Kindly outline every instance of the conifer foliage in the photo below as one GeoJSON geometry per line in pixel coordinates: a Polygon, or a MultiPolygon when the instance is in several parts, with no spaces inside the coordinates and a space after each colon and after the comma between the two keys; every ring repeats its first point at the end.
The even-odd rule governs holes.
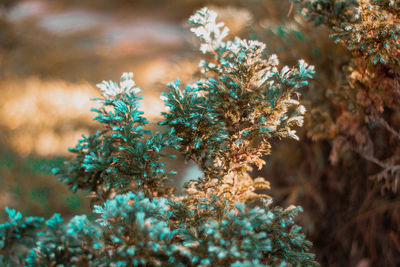
{"type": "Polygon", "coordinates": [[[135,86],[130,73],[123,73],[120,84],[110,81],[97,85],[103,91],[95,119],[102,124],[103,129],[88,137],[83,136],[72,152],[77,155],[61,170],[56,170],[59,180],[65,182],[73,191],[86,190],[94,196],[93,207],[94,220],[90,220],[84,215],[75,216],[67,223],[57,214],[47,220],[34,217],[24,217],[16,210],[6,209],[10,219],[0,226],[1,261],[3,265],[51,266],[315,266],[314,255],[309,252],[311,245],[293,219],[302,208],[291,206],[285,209],[273,206],[271,199],[261,191],[269,188],[269,183],[262,178],[251,179],[249,172],[253,166],[260,168],[265,164],[261,157],[269,153],[271,137],[298,139],[293,126],[301,126],[305,109],[299,102],[297,89],[305,85],[315,71],[302,60],[296,67],[279,69],[279,63],[275,54],[265,58],[264,43],[236,38],[232,41],[225,41],[229,30],[216,20],[217,13],[204,8],[191,17],[192,30],[202,43],[200,49],[208,58],[199,64],[203,75],[197,82],[181,88],[179,80],[168,85],[169,91],[162,96],[168,109],[163,114],[164,120],[158,123],[164,127],[160,133],[146,130],[147,121],[139,109],[140,89],[135,86]],[[166,171],[163,159],[170,156],[171,147],[198,164],[204,174],[199,180],[188,182],[184,195],[178,195],[166,184],[172,174],[166,171]]]}
{"type": "Polygon", "coordinates": [[[364,158],[380,167],[381,171],[371,177],[384,183],[382,191],[398,192],[400,179],[399,166],[399,150],[390,148],[397,147],[397,142],[400,138],[394,117],[399,113],[400,55],[400,6],[399,1],[369,0],[323,1],[308,1],[299,0],[301,13],[316,24],[323,24],[329,27],[331,32],[330,36],[335,42],[343,45],[351,52],[349,60],[343,70],[343,80],[331,95],[338,111],[333,117],[335,134],[330,136],[334,140],[331,158],[334,163],[338,161],[340,152],[350,150],[356,152],[364,158]],[[386,158],[383,159],[376,155],[379,150],[386,150],[386,158]],[[383,129],[384,135],[379,134],[383,129]],[[381,138],[388,141],[380,141],[381,138]]]}
{"type": "MultiPolygon", "coordinates": [[[[311,56],[312,49],[304,49],[302,56],[317,66],[318,74],[310,85],[310,93],[303,94],[304,99],[310,100],[306,121],[307,135],[314,140],[301,145],[301,162],[307,157],[306,166],[285,173],[284,177],[290,177],[291,172],[300,180],[299,185],[306,190],[311,189],[308,194],[304,194],[301,201],[306,210],[312,212],[304,217],[313,228],[310,233],[322,265],[363,265],[367,260],[371,266],[399,266],[399,231],[400,149],[399,121],[400,49],[400,8],[399,1],[357,0],[299,0],[299,13],[304,16],[309,23],[299,16],[295,16],[301,23],[304,36],[312,36],[312,41],[308,43],[319,48],[318,53],[311,56]],[[304,186],[301,177],[306,177],[310,185],[304,186]],[[321,218],[325,218],[326,223],[321,224],[321,218]],[[317,192],[313,197],[311,191],[317,192]]],[[[278,163],[278,168],[271,165],[269,170],[285,168],[278,163]]],[[[301,51],[301,47],[296,45],[295,51],[301,51]]]]}

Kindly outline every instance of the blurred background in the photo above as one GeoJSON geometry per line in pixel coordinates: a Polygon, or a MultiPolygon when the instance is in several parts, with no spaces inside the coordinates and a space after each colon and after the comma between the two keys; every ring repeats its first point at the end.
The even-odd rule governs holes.
{"type": "MultiPolygon", "coordinates": [[[[99,90],[94,86],[103,80],[118,80],[123,72],[133,72],[135,81],[143,90],[143,109],[150,122],[157,122],[164,107],[159,94],[166,89],[165,83],[181,78],[183,83],[193,81],[198,75],[197,65],[200,58],[198,45],[189,30],[186,20],[199,8],[207,6],[218,12],[220,18],[230,29],[230,38],[236,36],[263,41],[267,44],[267,52],[277,54],[282,64],[294,65],[301,57],[316,67],[317,75],[308,88],[302,90],[302,100],[308,110],[305,125],[300,131],[301,141],[274,140],[272,154],[266,158],[267,164],[262,171],[254,174],[268,179],[272,185],[271,195],[277,204],[285,207],[291,204],[303,206],[304,211],[298,219],[308,237],[314,244],[314,251],[323,266],[397,266],[400,262],[400,199],[395,190],[386,190],[383,183],[369,178],[380,171],[379,167],[350,151],[342,153],[333,145],[341,126],[337,122],[343,102],[343,84],[349,73],[345,67],[349,65],[351,55],[344,47],[335,44],[329,37],[329,29],[323,26],[318,27],[306,22],[289,1],[271,0],[173,0],[0,0],[0,210],[7,206],[20,210],[26,215],[49,216],[57,211],[67,218],[73,214],[89,212],[88,196],[83,192],[73,194],[51,174],[51,168],[61,166],[64,160],[70,158],[68,147],[74,146],[81,135],[94,132],[98,126],[92,119],[90,109],[94,104],[90,99],[99,96],[99,90]]],[[[182,165],[180,160],[170,163],[178,171],[177,184],[185,177],[194,177],[200,174],[193,164],[182,165]]],[[[398,143],[384,143],[388,136],[377,131],[373,138],[380,146],[380,156],[398,147],[398,143]]],[[[344,118],[341,124],[354,125],[358,122],[344,118]]],[[[400,116],[393,117],[394,126],[400,128],[400,116]]]]}
{"type": "Polygon", "coordinates": [[[165,83],[186,75],[190,76],[198,63],[189,56],[197,48],[192,45],[190,33],[185,27],[185,20],[201,3],[186,3],[182,6],[177,3],[174,8],[165,1],[156,1],[151,4],[141,1],[47,1],[43,0],[29,1],[2,1],[0,3],[0,88],[2,96],[0,100],[0,177],[0,209],[9,206],[22,210],[25,214],[34,214],[48,217],[55,212],[60,212],[66,216],[87,211],[88,207],[84,194],[73,195],[51,175],[51,169],[62,164],[63,160],[71,156],[68,152],[68,147],[74,146],[81,135],[95,131],[98,125],[92,121],[90,109],[94,104],[90,99],[98,96],[100,91],[94,86],[103,80],[118,80],[122,72],[135,72],[135,82],[144,90],[143,108],[149,120],[156,120],[164,106],[159,97],[165,83]]]}

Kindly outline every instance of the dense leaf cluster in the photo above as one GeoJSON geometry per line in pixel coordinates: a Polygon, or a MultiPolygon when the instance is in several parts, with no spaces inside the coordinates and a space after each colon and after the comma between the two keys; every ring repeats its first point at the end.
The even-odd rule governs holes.
{"type": "MultiPolygon", "coordinates": [[[[230,183],[233,190],[248,189],[241,188],[240,184],[250,167],[254,165],[261,169],[264,163],[262,156],[269,153],[270,145],[269,140],[274,137],[286,137],[298,139],[293,126],[302,126],[305,109],[299,102],[297,98],[296,89],[307,84],[307,80],[314,72],[313,67],[300,60],[297,67],[290,68],[286,66],[279,70],[278,66],[279,62],[275,54],[265,58],[265,44],[255,41],[236,38],[232,41],[223,41],[229,30],[221,23],[216,23],[216,13],[203,9],[189,20],[195,27],[191,29],[201,40],[201,51],[210,55],[211,61],[204,60],[200,62],[201,70],[204,74],[203,78],[194,84],[187,85],[184,89],[180,88],[179,82],[169,84],[170,92],[163,95],[165,101],[169,111],[163,113],[165,120],[160,123],[174,129],[177,136],[181,137],[180,149],[186,157],[191,159],[198,164],[205,173],[205,184],[211,179],[224,180],[225,184],[230,183]]],[[[232,195],[238,195],[237,191],[232,195]]]]}
{"type": "Polygon", "coordinates": [[[349,50],[361,53],[364,57],[369,58],[376,64],[378,62],[385,63],[392,63],[400,66],[400,62],[397,57],[400,46],[400,40],[399,5],[398,1],[380,0],[328,0],[330,1],[322,0],[313,1],[305,0],[295,0],[301,3],[301,12],[309,19],[313,21],[318,25],[325,24],[332,28],[333,32],[331,36],[337,42],[341,42],[347,46],[349,50]]]}
{"type": "Polygon", "coordinates": [[[93,119],[98,121],[104,125],[104,129],[88,137],[84,136],[71,152],[78,154],[71,162],[67,162],[65,170],[56,170],[55,173],[59,175],[59,180],[67,183],[75,193],[78,188],[95,193],[97,197],[103,200],[108,198],[110,194],[129,191],[133,189],[142,191],[149,195],[166,193],[168,190],[163,183],[172,173],[167,173],[162,158],[174,156],[160,151],[169,147],[177,148],[177,143],[180,139],[173,134],[173,130],[165,133],[154,133],[144,128],[148,121],[142,116],[143,112],[139,110],[139,101],[141,97],[137,95],[140,91],[132,80],[133,73],[124,73],[119,86],[116,82],[103,82],[97,86],[103,91],[103,99],[95,99],[101,104],[101,108],[92,110],[99,114],[93,119]]]}
{"type": "Polygon", "coordinates": [[[399,110],[398,87],[400,83],[400,25],[399,21],[400,7],[398,1],[371,0],[365,0],[347,1],[300,1],[300,11],[310,20],[318,24],[325,24],[331,29],[330,37],[344,45],[351,51],[350,58],[342,68],[342,81],[337,88],[333,88],[330,99],[338,112],[331,119],[335,129],[333,148],[331,158],[334,163],[338,161],[338,156],[342,151],[353,150],[367,160],[381,167],[382,171],[372,177],[384,182],[383,190],[397,192],[399,179],[398,164],[398,150],[389,152],[386,159],[380,159],[375,155],[375,151],[384,150],[385,142],[373,141],[373,134],[380,128],[389,133],[389,137],[381,137],[393,144],[400,138],[394,122],[390,121],[399,110]],[[341,12],[336,11],[339,7],[341,12]]]}
{"type": "Polygon", "coordinates": [[[400,221],[398,216],[399,204],[400,175],[399,94],[400,76],[399,61],[400,57],[399,36],[399,1],[329,1],[300,1],[299,12],[304,17],[294,14],[293,27],[302,33],[304,40],[295,42],[292,48],[293,54],[285,56],[292,60],[300,55],[315,64],[318,74],[310,84],[308,93],[303,94],[303,98],[309,102],[305,128],[309,139],[301,135],[302,142],[296,158],[291,152],[295,147],[288,145],[276,152],[275,156],[292,159],[284,167],[277,159],[268,170],[269,176],[290,177],[284,183],[280,178],[275,183],[285,184],[283,191],[288,201],[301,202],[306,211],[313,211],[303,217],[309,228],[322,265],[359,265],[368,259],[370,266],[397,266],[399,262],[398,238],[400,221]],[[321,224],[322,217],[325,223],[321,224]]]}

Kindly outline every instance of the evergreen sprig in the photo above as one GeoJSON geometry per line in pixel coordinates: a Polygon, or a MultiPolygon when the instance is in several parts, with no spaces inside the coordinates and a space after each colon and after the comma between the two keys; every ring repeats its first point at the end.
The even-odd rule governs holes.
{"type": "Polygon", "coordinates": [[[111,194],[136,190],[144,191],[148,196],[165,194],[169,190],[163,184],[172,173],[167,173],[162,158],[174,156],[164,152],[167,147],[177,148],[177,142],[181,139],[174,135],[173,129],[165,133],[154,133],[144,128],[148,122],[143,116],[143,112],[139,110],[139,101],[142,97],[138,96],[140,89],[135,86],[132,73],[124,73],[121,78],[120,85],[111,81],[102,83],[97,86],[103,91],[103,98],[96,99],[102,106],[98,109],[91,109],[98,114],[94,119],[104,125],[104,129],[88,137],[83,136],[76,147],[69,150],[78,155],[71,161],[66,163],[66,168],[62,170],[55,170],[60,180],[66,182],[74,192],[78,189],[82,189],[95,193],[98,198],[102,200],[108,199],[111,194]]]}
{"type": "Polygon", "coordinates": [[[213,58],[212,62],[201,61],[200,66],[205,77],[181,90],[179,82],[169,84],[170,92],[162,94],[169,111],[163,113],[165,120],[160,123],[174,129],[177,136],[182,137],[181,149],[187,157],[197,162],[208,177],[222,177],[233,172],[243,174],[252,163],[260,169],[264,163],[261,157],[269,153],[269,140],[274,137],[286,137],[298,139],[293,126],[302,126],[305,109],[299,102],[296,90],[307,84],[307,79],[312,77],[314,71],[313,67],[300,60],[297,67],[290,68],[286,66],[278,70],[279,62],[275,54],[265,59],[265,44],[257,41],[236,38],[232,41],[223,41],[229,30],[220,23],[216,23],[216,13],[205,8],[196,13],[189,20],[195,27],[191,29],[202,42],[200,48],[202,52],[210,54],[213,58]]]}

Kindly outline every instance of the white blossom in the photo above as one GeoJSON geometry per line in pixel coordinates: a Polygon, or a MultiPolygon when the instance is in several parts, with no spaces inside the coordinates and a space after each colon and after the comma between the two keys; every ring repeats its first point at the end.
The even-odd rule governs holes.
{"type": "Polygon", "coordinates": [[[118,84],[112,81],[104,81],[101,83],[97,84],[97,87],[103,92],[102,95],[107,99],[115,97],[120,94],[125,94],[131,92],[132,92],[136,94],[142,91],[139,87],[135,87],[136,84],[133,80],[133,74],[134,73],[131,72],[127,73],[123,73],[121,77],[120,83],[119,87],[118,84]]]}
{"type": "Polygon", "coordinates": [[[302,105],[301,104],[298,108],[298,110],[299,114],[304,115],[306,111],[306,108],[302,105]]]}
{"type": "Polygon", "coordinates": [[[191,28],[191,31],[205,43],[201,43],[200,50],[203,54],[204,53],[210,52],[222,45],[224,38],[228,35],[229,29],[226,27],[224,27],[224,23],[216,23],[217,13],[208,9],[204,8],[196,12],[189,20],[190,22],[198,27],[191,28]]]}

